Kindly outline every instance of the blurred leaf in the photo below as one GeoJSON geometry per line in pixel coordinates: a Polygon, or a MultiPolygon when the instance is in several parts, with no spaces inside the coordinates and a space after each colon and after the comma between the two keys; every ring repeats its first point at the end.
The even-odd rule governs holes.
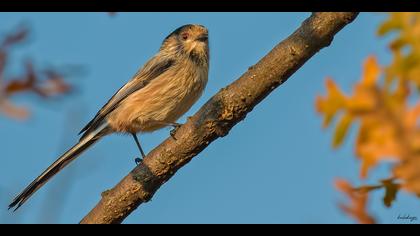
{"type": "Polygon", "coordinates": [[[383,36],[393,31],[397,30],[401,28],[402,22],[398,19],[400,19],[398,16],[399,13],[390,13],[392,14],[389,20],[383,23],[378,29],[377,33],[379,36],[383,36]]]}
{"type": "Polygon", "coordinates": [[[370,56],[366,59],[361,80],[355,85],[351,94],[343,99],[339,88],[328,77],[327,86],[327,93],[325,97],[317,96],[316,105],[317,111],[324,116],[324,127],[330,125],[332,119],[339,111],[342,116],[338,122],[334,132],[333,146],[337,147],[342,143],[351,123],[356,122],[360,124],[355,144],[355,155],[361,161],[360,172],[360,179],[366,179],[370,171],[381,162],[391,159],[394,163],[391,175],[393,179],[381,180],[382,185],[372,186],[363,186],[356,189],[343,180],[336,183],[337,188],[346,193],[352,201],[350,205],[339,205],[345,212],[355,218],[360,222],[373,222],[372,218],[364,211],[367,197],[360,194],[384,187],[385,191],[383,202],[385,206],[390,207],[396,198],[398,191],[402,189],[418,196],[420,195],[420,102],[413,99],[419,99],[420,87],[420,13],[406,12],[389,13],[389,18],[378,28],[378,35],[383,36],[394,32],[389,46],[392,54],[392,62],[383,68],[379,65],[375,57],[370,56]],[[414,101],[415,105],[411,105],[414,101]]]}
{"type": "Polygon", "coordinates": [[[333,139],[333,147],[336,148],[341,145],[346,135],[351,124],[352,124],[353,118],[351,115],[347,114],[342,116],[336,127],[333,139]]]}
{"type": "Polygon", "coordinates": [[[31,88],[26,81],[12,80],[14,81],[9,82],[5,87],[6,94],[12,94],[25,91],[30,89],[31,88]]]}
{"type": "MultiPolygon", "coordinates": [[[[63,74],[57,70],[50,68],[39,70],[35,67],[33,61],[28,60],[23,64],[24,68],[24,73],[20,75],[9,76],[5,79],[4,72],[7,60],[10,60],[10,47],[24,41],[28,37],[29,31],[27,27],[19,27],[17,30],[5,36],[3,40],[0,40],[0,112],[12,118],[21,119],[26,119],[29,115],[29,111],[25,108],[19,107],[14,105],[9,98],[14,95],[22,93],[34,93],[43,98],[48,99],[61,95],[66,95],[72,90],[72,86],[66,82],[63,74]]],[[[67,71],[67,75],[71,73],[73,71],[67,71]]]]}
{"type": "Polygon", "coordinates": [[[365,60],[364,67],[364,72],[361,85],[368,88],[375,87],[378,81],[381,71],[380,67],[378,64],[376,57],[372,56],[370,56],[365,60]]]}
{"type": "Polygon", "coordinates": [[[337,86],[332,79],[328,78],[326,80],[327,95],[324,97],[318,96],[316,100],[316,107],[318,112],[324,114],[324,118],[323,127],[328,127],[336,114],[339,110],[343,109],[345,105],[346,99],[343,93],[339,90],[337,86]]]}
{"type": "Polygon", "coordinates": [[[405,181],[402,184],[402,188],[408,191],[412,192],[416,194],[420,194],[420,155],[418,155],[414,158],[406,159],[401,163],[394,168],[394,172],[395,176],[405,181]]]}
{"type": "Polygon", "coordinates": [[[394,39],[390,42],[390,48],[392,51],[394,59],[387,69],[391,74],[387,79],[399,79],[412,82],[416,87],[420,88],[420,13],[414,12],[400,12],[396,13],[390,13],[388,18],[380,27],[378,31],[379,35],[383,36],[392,31],[397,31],[398,33],[394,39]]]}
{"type": "Polygon", "coordinates": [[[20,120],[24,120],[28,118],[29,114],[29,112],[27,109],[22,107],[18,107],[14,105],[9,101],[5,99],[0,99],[0,112],[12,118],[20,120]]]}
{"type": "Polygon", "coordinates": [[[351,186],[352,185],[345,180],[339,179],[335,181],[336,188],[347,196],[350,202],[347,204],[339,203],[339,207],[342,211],[356,219],[359,223],[364,224],[375,224],[376,220],[367,212],[368,191],[360,191],[351,186]]]}

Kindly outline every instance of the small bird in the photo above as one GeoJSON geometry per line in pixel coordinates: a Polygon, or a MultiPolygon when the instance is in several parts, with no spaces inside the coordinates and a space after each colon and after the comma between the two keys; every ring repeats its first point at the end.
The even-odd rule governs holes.
{"type": "Polygon", "coordinates": [[[119,89],[107,103],[98,111],[96,115],[81,131],[82,135],[78,143],[71,148],[60,157],[18,195],[9,205],[9,209],[14,208],[15,212],[33,194],[51,178],[88,148],[103,137],[113,133],[122,133],[132,135],[143,158],[146,157],[137,137],[137,133],[151,132],[172,125],[175,129],[171,131],[172,137],[180,124],[175,122],[192,107],[202,94],[208,81],[209,58],[208,31],[204,26],[196,24],[189,24],[177,28],[165,38],[158,52],[134,75],[132,79],[119,89]]]}

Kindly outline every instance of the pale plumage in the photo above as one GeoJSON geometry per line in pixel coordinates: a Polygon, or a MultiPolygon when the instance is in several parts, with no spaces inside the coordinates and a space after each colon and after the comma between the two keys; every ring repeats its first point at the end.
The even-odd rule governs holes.
{"type": "Polygon", "coordinates": [[[104,136],[113,133],[127,133],[132,134],[142,154],[144,154],[135,134],[139,132],[150,132],[175,123],[180,117],[188,111],[201,95],[207,83],[209,58],[208,37],[207,29],[200,25],[185,25],[178,28],[165,38],[158,53],[141,68],[128,83],[118,90],[114,96],[102,107],[96,115],[81,131],[82,135],[79,142],[60,157],[15,198],[8,208],[16,207],[15,211],[37,190],[45,184],[48,180],[81,154],[85,150],[104,136]]]}
{"type": "Polygon", "coordinates": [[[151,81],[148,85],[141,89],[136,91],[129,96],[108,116],[107,120],[113,131],[134,133],[141,132],[149,132],[164,127],[164,123],[174,123],[181,116],[188,111],[201,95],[206,85],[208,70],[207,66],[198,66],[193,60],[184,60],[180,59],[173,64],[170,70],[167,70],[151,81]]]}

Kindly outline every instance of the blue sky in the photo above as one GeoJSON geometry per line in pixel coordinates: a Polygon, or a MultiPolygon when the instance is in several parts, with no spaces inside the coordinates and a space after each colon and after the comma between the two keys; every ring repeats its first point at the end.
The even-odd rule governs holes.
{"type": "MultiPolygon", "coordinates": [[[[101,192],[112,187],[134,167],[133,157],[139,154],[131,137],[118,135],[108,136],[84,154],[41,189],[16,213],[8,212],[6,207],[11,199],[57,158],[66,149],[76,142],[78,132],[93,116],[96,112],[158,49],[165,36],[180,25],[197,22],[208,27],[210,34],[211,61],[208,85],[202,97],[179,122],[185,122],[185,117],[191,115],[216,92],[236,79],[263,56],[277,43],[293,32],[310,13],[119,13],[112,17],[105,13],[0,13],[0,34],[4,34],[23,22],[30,25],[32,32],[29,43],[13,51],[13,61],[7,73],[14,74],[22,71],[21,62],[28,57],[34,59],[38,66],[75,64],[85,66],[86,72],[68,80],[77,86],[77,93],[63,100],[44,103],[29,95],[14,99],[15,103],[31,106],[32,118],[22,123],[0,115],[0,138],[2,158],[0,188],[0,212],[0,223],[76,223],[99,201],[101,192]]],[[[151,202],[143,205],[127,218],[125,223],[354,223],[335,206],[344,198],[333,187],[334,178],[341,177],[358,184],[358,163],[353,154],[354,127],[343,147],[337,150],[331,150],[332,129],[322,130],[322,120],[314,108],[315,96],[325,92],[324,77],[331,76],[346,91],[350,91],[355,82],[360,79],[362,62],[368,55],[375,54],[381,63],[388,63],[391,57],[386,45],[390,38],[380,39],[375,35],[377,27],[386,16],[378,13],[363,13],[350,25],[338,33],[330,47],[324,49],[311,59],[283,85],[263,101],[225,137],[215,141],[182,169],[156,193],[151,202]]],[[[388,210],[381,204],[382,192],[373,194],[369,207],[382,223],[402,223],[397,220],[398,214],[412,214],[420,212],[420,201],[401,192],[396,203],[388,210]]],[[[140,136],[144,149],[149,151],[169,136],[169,128],[140,136]]],[[[386,176],[389,166],[383,164],[371,175],[372,179],[386,176]]]]}

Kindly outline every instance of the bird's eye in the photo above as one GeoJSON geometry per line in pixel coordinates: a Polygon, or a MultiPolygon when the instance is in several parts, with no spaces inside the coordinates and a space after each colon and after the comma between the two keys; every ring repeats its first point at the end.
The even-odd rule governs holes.
{"type": "Polygon", "coordinates": [[[187,40],[189,38],[189,34],[187,33],[183,33],[181,36],[183,40],[187,40]]]}

